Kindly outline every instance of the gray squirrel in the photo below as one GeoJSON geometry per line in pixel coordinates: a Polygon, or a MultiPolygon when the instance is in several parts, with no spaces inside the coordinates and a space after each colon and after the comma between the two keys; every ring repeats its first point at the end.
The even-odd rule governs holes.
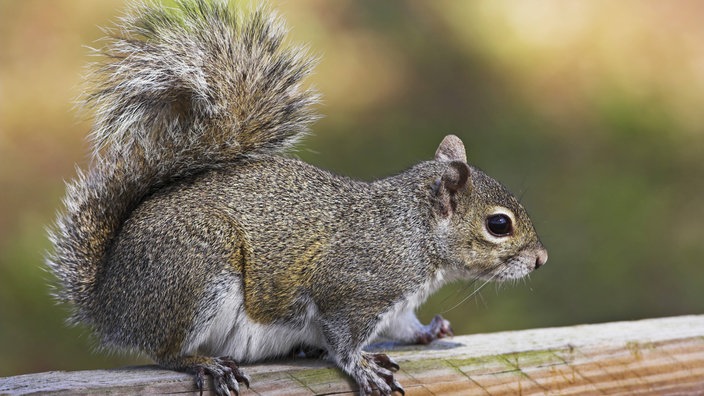
{"type": "Polygon", "coordinates": [[[54,248],[47,256],[48,266],[57,278],[57,298],[72,305],[71,323],[88,325],[95,333],[101,346],[145,353],[163,367],[192,373],[202,394],[206,374],[212,376],[217,395],[239,394],[239,382],[249,386],[249,378],[238,365],[287,355],[297,348],[317,348],[358,383],[360,395],[405,393],[392,374],[399,366],[387,355],[362,350],[373,338],[383,335],[407,343],[425,343],[451,334],[448,322],[439,316],[424,327],[415,316],[414,309],[443,284],[456,279],[508,280],[520,278],[547,262],[547,254],[524,208],[501,184],[467,163],[464,145],[455,135],[446,136],[433,157],[397,175],[368,183],[335,175],[283,154],[304,136],[318,116],[312,108],[318,101],[318,94],[299,85],[316,63],[303,47],[283,45],[286,29],[281,18],[261,7],[243,16],[223,1],[181,0],[172,8],[151,4],[132,8],[102,50],[105,60],[95,68],[85,102],[95,110],[92,163],[68,184],[63,208],[49,234],[54,248]]]}

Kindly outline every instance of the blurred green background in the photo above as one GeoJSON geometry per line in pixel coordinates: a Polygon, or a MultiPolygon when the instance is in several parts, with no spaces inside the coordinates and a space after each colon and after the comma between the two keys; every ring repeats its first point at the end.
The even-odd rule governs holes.
{"type": "MultiPolygon", "coordinates": [[[[293,40],[306,42],[323,58],[310,81],[326,98],[321,110],[325,115],[298,154],[308,162],[354,178],[371,179],[398,172],[420,160],[429,159],[445,133],[459,134],[467,146],[470,162],[500,180],[522,199],[551,255],[548,264],[529,278],[511,285],[490,285],[455,308],[474,288],[465,283],[443,289],[420,310],[424,321],[441,311],[460,334],[699,313],[704,312],[704,110],[704,3],[695,1],[407,1],[318,1],[272,2],[288,20],[293,40]]],[[[87,164],[89,115],[78,115],[71,102],[79,93],[83,66],[91,60],[86,46],[99,46],[100,26],[109,26],[125,9],[122,1],[62,0],[0,0],[0,376],[47,370],[110,367],[144,361],[130,356],[92,353],[93,342],[85,329],[64,327],[66,309],[50,299],[42,256],[49,247],[44,227],[52,222],[64,191],[63,181],[75,176],[74,166],[87,164]]]]}

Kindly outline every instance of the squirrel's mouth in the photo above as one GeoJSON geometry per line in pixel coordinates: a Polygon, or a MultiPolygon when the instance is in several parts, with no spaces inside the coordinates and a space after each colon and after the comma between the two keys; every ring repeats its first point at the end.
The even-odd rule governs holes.
{"type": "Polygon", "coordinates": [[[476,274],[476,278],[486,281],[495,281],[500,282],[521,279],[542,266],[547,262],[548,256],[546,249],[541,246],[534,250],[526,250],[515,256],[510,257],[499,263],[489,270],[476,274]]]}

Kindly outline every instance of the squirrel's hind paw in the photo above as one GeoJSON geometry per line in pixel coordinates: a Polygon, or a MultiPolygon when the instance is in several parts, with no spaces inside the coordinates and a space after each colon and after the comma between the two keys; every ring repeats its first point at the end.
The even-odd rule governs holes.
{"type": "Polygon", "coordinates": [[[207,374],[211,375],[213,379],[213,389],[218,396],[230,396],[230,390],[234,391],[235,395],[239,396],[239,382],[244,383],[249,389],[250,383],[250,378],[241,370],[236,362],[231,357],[221,357],[219,358],[208,358],[212,361],[206,363],[196,364],[194,368],[196,371],[196,384],[202,396],[204,383],[204,375],[207,374]]]}
{"type": "Polygon", "coordinates": [[[377,388],[379,395],[384,396],[390,395],[395,391],[405,396],[405,391],[394,377],[393,373],[399,369],[399,365],[392,359],[385,354],[381,354],[363,353],[362,360],[356,370],[354,376],[360,388],[360,395],[366,396],[372,394],[373,390],[373,386],[377,388]]]}
{"type": "Polygon", "coordinates": [[[239,396],[239,383],[244,383],[249,389],[250,383],[250,378],[239,367],[235,360],[230,357],[218,357],[187,356],[173,359],[161,365],[179,371],[193,372],[196,386],[202,396],[204,388],[206,375],[210,375],[213,379],[213,391],[219,396],[230,396],[230,391],[234,391],[235,395],[239,396]]]}

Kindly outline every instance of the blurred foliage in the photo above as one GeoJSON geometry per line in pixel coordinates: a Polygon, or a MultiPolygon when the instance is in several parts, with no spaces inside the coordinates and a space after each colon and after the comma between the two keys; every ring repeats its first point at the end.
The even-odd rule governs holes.
{"type": "MultiPolygon", "coordinates": [[[[489,285],[463,302],[480,284],[462,283],[444,288],[421,309],[422,320],[442,311],[459,334],[704,312],[704,204],[704,111],[704,26],[700,22],[704,4],[694,1],[474,1],[307,1],[274,3],[288,20],[293,40],[307,42],[322,58],[311,81],[326,97],[321,110],[326,115],[297,154],[309,162],[341,174],[366,179],[388,176],[432,155],[444,134],[455,133],[465,141],[471,163],[484,169],[521,197],[551,255],[547,266],[516,285],[489,285]]],[[[121,1],[61,0],[0,0],[0,321],[0,376],[43,370],[109,367],[142,361],[135,357],[92,353],[92,342],[85,329],[64,327],[65,309],[52,301],[42,257],[49,245],[45,234],[63,195],[63,181],[74,177],[74,165],[86,166],[89,116],[75,116],[72,101],[79,93],[83,65],[90,61],[85,45],[99,46],[100,26],[109,26],[125,7],[121,1]]]]}

